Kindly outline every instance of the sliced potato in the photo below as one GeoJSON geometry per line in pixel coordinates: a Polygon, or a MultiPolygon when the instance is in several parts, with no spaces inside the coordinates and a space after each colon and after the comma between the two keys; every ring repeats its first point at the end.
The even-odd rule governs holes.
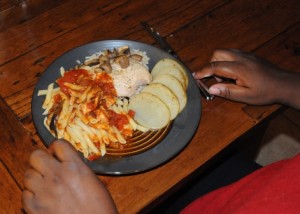
{"type": "Polygon", "coordinates": [[[167,66],[162,63],[158,63],[153,69],[151,72],[153,79],[155,79],[157,75],[164,74],[168,74],[173,76],[178,79],[184,88],[185,90],[186,88],[186,82],[183,75],[179,69],[177,67],[173,66],[167,66]]]}
{"type": "Polygon", "coordinates": [[[129,101],[128,109],[132,110],[135,112],[134,119],[140,125],[153,130],[160,129],[164,127],[169,123],[170,119],[170,112],[166,104],[162,101],[156,96],[152,94],[144,92],[136,95],[130,98],[130,103],[129,101]]]}
{"type": "Polygon", "coordinates": [[[169,88],[162,84],[158,83],[151,83],[151,84],[145,87],[142,91],[143,92],[150,93],[155,95],[161,99],[167,106],[169,108],[170,114],[170,120],[172,120],[176,117],[179,112],[179,102],[176,96],[169,88]]]}
{"type": "Polygon", "coordinates": [[[160,74],[156,76],[156,77],[153,81],[153,83],[159,83],[164,85],[168,87],[176,96],[179,102],[179,112],[181,112],[183,108],[184,108],[187,102],[187,97],[186,92],[179,80],[173,76],[168,74],[160,74]]]}
{"type": "Polygon", "coordinates": [[[171,74],[177,78],[183,85],[185,90],[187,88],[188,84],[189,81],[188,76],[184,68],[176,61],[172,59],[166,58],[164,59],[162,59],[158,62],[155,65],[151,72],[151,73],[154,78],[158,73],[162,73],[171,74]]]}

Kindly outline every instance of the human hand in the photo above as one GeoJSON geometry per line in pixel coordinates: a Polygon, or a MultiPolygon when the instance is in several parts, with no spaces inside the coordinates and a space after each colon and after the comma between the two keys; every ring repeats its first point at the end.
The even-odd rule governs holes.
{"type": "Polygon", "coordinates": [[[250,104],[261,105],[274,103],[278,101],[278,90],[280,89],[279,85],[281,85],[282,77],[286,72],[284,72],[269,62],[250,54],[248,54],[238,50],[220,49],[214,52],[210,63],[199,71],[193,74],[195,79],[201,79],[207,77],[214,76],[218,82],[209,88],[209,92],[214,95],[220,96],[229,99],[250,104]],[[223,80],[229,80],[227,79],[233,80],[229,82],[223,80]]]}
{"type": "Polygon", "coordinates": [[[25,172],[24,183],[25,188],[22,195],[23,207],[27,213],[100,213],[118,213],[109,193],[103,184],[81,159],[76,150],[68,142],[61,140],[57,140],[50,145],[48,152],[41,150],[37,150],[32,153],[30,157],[30,166],[32,167],[25,172]]]}

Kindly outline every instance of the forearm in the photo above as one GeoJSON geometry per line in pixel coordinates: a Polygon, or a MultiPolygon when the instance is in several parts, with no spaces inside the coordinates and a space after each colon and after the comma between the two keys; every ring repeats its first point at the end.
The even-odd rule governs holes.
{"type": "Polygon", "coordinates": [[[284,72],[281,77],[280,82],[278,85],[278,90],[276,90],[276,93],[278,93],[278,97],[277,102],[284,105],[300,110],[300,73],[292,72],[284,72]]]}

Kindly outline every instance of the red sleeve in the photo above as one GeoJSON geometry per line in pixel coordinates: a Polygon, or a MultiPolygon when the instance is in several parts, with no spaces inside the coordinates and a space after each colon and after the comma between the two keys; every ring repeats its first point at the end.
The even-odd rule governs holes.
{"type": "Polygon", "coordinates": [[[193,213],[228,213],[270,213],[274,214],[279,213],[300,213],[300,154],[292,159],[281,161],[267,166],[230,185],[214,191],[196,200],[186,207],[182,212],[182,214],[193,213]]]}

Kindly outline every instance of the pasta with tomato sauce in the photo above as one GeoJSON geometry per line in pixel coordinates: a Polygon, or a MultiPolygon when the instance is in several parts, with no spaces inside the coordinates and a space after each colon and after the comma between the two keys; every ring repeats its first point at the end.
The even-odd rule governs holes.
{"type": "Polygon", "coordinates": [[[76,149],[82,152],[87,159],[92,160],[101,156],[105,155],[107,146],[120,147],[126,143],[126,139],[132,135],[137,126],[133,120],[134,112],[126,110],[127,103],[126,98],[121,99],[116,96],[112,78],[106,72],[96,73],[89,73],[87,70],[81,69],[66,71],[63,76],[56,81],[59,87],[55,90],[52,89],[53,85],[50,84],[46,92],[41,91],[38,95],[47,95],[51,97],[47,104],[43,107],[50,110],[43,112],[47,115],[45,119],[45,124],[49,131],[53,133],[49,128],[52,117],[57,114],[57,120],[56,125],[58,138],[63,138],[71,142],[76,149]],[[59,112],[55,111],[60,108],[59,112]]]}
{"type": "MultiPolygon", "coordinates": [[[[128,110],[128,98],[124,97],[118,97],[113,78],[108,69],[115,65],[109,63],[121,62],[119,65],[123,67],[124,62],[118,58],[126,56],[124,53],[110,52],[109,50],[105,52],[105,55],[97,55],[96,64],[90,64],[90,61],[94,63],[95,59],[90,60],[79,66],[66,72],[62,67],[60,71],[62,76],[55,81],[58,87],[54,88],[55,83],[51,83],[46,90],[40,90],[37,96],[46,95],[43,105],[44,124],[51,134],[58,138],[62,138],[68,141],[89,160],[93,160],[105,155],[107,147],[118,148],[123,148],[129,138],[133,135],[134,131],[139,130],[144,132],[149,130],[139,125],[133,120],[134,114],[133,110],[128,110]],[[50,124],[55,120],[56,133],[50,129],[50,124]]],[[[122,48],[122,52],[126,50],[122,48]]]]}

